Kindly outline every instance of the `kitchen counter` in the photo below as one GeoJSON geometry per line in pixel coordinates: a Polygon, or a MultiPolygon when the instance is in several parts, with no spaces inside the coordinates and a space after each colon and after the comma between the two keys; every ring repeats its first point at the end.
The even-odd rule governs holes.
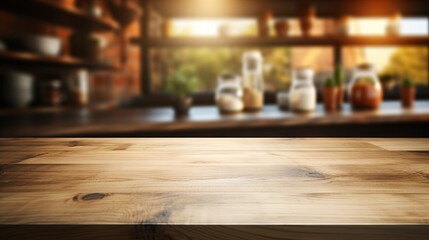
{"type": "Polygon", "coordinates": [[[323,110],[323,105],[319,104],[315,112],[306,114],[298,114],[287,111],[280,111],[276,105],[266,105],[262,112],[252,113],[241,113],[233,115],[221,115],[215,106],[196,106],[192,108],[188,117],[175,119],[172,109],[165,107],[141,109],[137,108],[121,108],[99,111],[85,109],[58,113],[38,112],[7,114],[0,112],[0,136],[5,137],[69,136],[82,136],[86,137],[103,136],[254,136],[270,137],[275,136],[287,137],[293,136],[297,137],[332,136],[346,137],[375,136],[411,136],[428,137],[429,127],[429,101],[416,101],[415,108],[408,110],[402,109],[398,101],[385,101],[378,111],[352,111],[349,104],[345,104],[341,112],[327,113],[323,110]]]}
{"type": "MultiPolygon", "coordinates": [[[[148,238],[154,234],[168,235],[170,239],[209,239],[206,234],[219,234],[217,239],[260,239],[299,232],[288,232],[293,224],[316,225],[334,224],[367,226],[374,224],[394,231],[381,232],[391,236],[383,239],[425,239],[429,231],[429,139],[357,139],[213,138],[199,139],[169,138],[34,138],[14,139],[2,138],[0,142],[0,224],[30,224],[47,224],[54,233],[55,226],[63,224],[112,224],[139,225],[140,229],[130,228],[131,234],[142,234],[148,238]],[[207,232],[201,228],[191,229],[194,225],[218,227],[236,224],[237,229],[225,228],[232,236],[224,235],[222,231],[207,232]],[[427,224],[411,228],[413,238],[398,230],[398,226],[411,226],[417,224],[427,224]],[[252,225],[246,233],[234,232],[245,229],[245,225],[252,225]],[[254,232],[261,226],[270,226],[259,232],[254,232]],[[190,231],[180,231],[181,226],[190,231]],[[162,227],[162,232],[156,232],[162,227]]],[[[358,234],[347,239],[362,239],[363,235],[358,234]]],[[[314,239],[314,234],[306,237],[292,239],[314,239]]],[[[27,230],[18,232],[16,236],[28,234],[27,230]]],[[[320,237],[323,231],[316,234],[320,237]]]]}

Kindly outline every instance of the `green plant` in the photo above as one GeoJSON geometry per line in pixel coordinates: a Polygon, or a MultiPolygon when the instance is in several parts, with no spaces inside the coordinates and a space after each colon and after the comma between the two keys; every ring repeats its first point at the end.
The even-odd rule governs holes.
{"type": "Polygon", "coordinates": [[[344,79],[343,72],[340,64],[337,64],[334,71],[334,81],[337,86],[339,86],[343,85],[344,79]]]}
{"type": "Polygon", "coordinates": [[[413,81],[408,77],[405,77],[402,82],[402,87],[413,87],[414,85],[413,81]]]}
{"type": "Polygon", "coordinates": [[[325,88],[329,88],[337,86],[337,82],[332,78],[327,78],[329,79],[326,79],[324,84],[325,88]]]}
{"type": "Polygon", "coordinates": [[[398,76],[407,76],[413,80],[413,85],[423,85],[427,86],[428,72],[428,52],[429,52],[428,48],[424,46],[418,47],[405,47],[397,48],[393,54],[391,55],[390,60],[383,70],[384,73],[392,74],[398,76]]]}
{"type": "Polygon", "coordinates": [[[185,97],[190,95],[198,89],[199,80],[197,76],[197,72],[195,67],[191,65],[182,65],[179,69],[168,77],[166,85],[166,91],[171,94],[180,97],[185,97]]]}

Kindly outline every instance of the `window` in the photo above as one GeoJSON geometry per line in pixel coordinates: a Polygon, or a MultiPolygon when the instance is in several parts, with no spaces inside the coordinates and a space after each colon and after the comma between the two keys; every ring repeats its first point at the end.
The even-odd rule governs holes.
{"type": "MultiPolygon", "coordinates": [[[[291,78],[291,72],[295,67],[310,66],[315,72],[315,83],[318,89],[322,88],[324,80],[331,75],[334,67],[334,47],[297,47],[293,46],[285,47],[256,47],[229,47],[203,48],[199,47],[173,48],[168,47],[151,49],[151,93],[164,93],[168,76],[182,67],[194,66],[199,80],[198,93],[204,93],[213,92],[216,87],[217,77],[221,74],[226,73],[241,74],[241,59],[244,51],[257,49],[261,51],[264,57],[264,74],[265,88],[268,93],[286,89],[290,86],[291,78]]],[[[418,86],[428,86],[428,47],[421,46],[395,46],[375,47],[363,46],[353,47],[343,46],[342,51],[342,59],[347,81],[351,78],[353,68],[358,64],[364,62],[373,63],[387,92],[399,85],[400,79],[406,76],[411,77],[418,86]]],[[[176,37],[203,37],[201,41],[208,37],[215,38],[219,36],[219,31],[223,26],[227,26],[233,30],[229,32],[231,38],[238,37],[257,37],[257,31],[256,21],[252,19],[218,19],[212,20],[174,19],[173,24],[173,33],[172,40],[176,37]]],[[[352,36],[384,36],[386,30],[387,18],[354,18],[350,23],[352,36]]],[[[428,20],[424,18],[402,18],[401,23],[401,30],[400,34],[405,36],[428,35],[428,20]]],[[[328,19],[319,19],[313,31],[314,36],[324,36],[328,31],[332,31],[333,21],[328,19]]],[[[301,36],[297,19],[288,19],[290,23],[290,33],[291,37],[301,36]]]]}

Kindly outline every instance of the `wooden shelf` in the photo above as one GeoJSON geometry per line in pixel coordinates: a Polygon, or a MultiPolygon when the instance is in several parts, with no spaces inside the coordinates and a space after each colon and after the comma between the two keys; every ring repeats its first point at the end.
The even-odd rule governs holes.
{"type": "Polygon", "coordinates": [[[95,111],[108,110],[118,106],[117,101],[106,101],[104,102],[97,102],[91,103],[87,106],[81,106],[83,107],[77,106],[66,105],[56,106],[36,106],[25,108],[0,108],[0,116],[9,116],[25,114],[34,114],[57,113],[63,113],[81,111],[95,111]]]}
{"type": "MultiPolygon", "coordinates": [[[[218,5],[216,0],[209,4],[205,1],[185,0],[178,1],[176,0],[151,0],[152,7],[157,9],[162,16],[170,18],[245,18],[258,16],[264,10],[271,10],[276,17],[298,17],[299,11],[299,6],[304,1],[300,0],[235,0],[221,1],[218,5]]],[[[388,17],[400,9],[402,16],[423,17],[427,17],[429,13],[429,2],[424,0],[379,0],[375,1],[367,0],[328,0],[312,0],[307,2],[313,3],[316,7],[318,17],[333,17],[340,16],[345,14],[357,17],[388,17]]]]}
{"type": "Polygon", "coordinates": [[[53,23],[60,26],[89,31],[110,31],[119,29],[119,24],[112,19],[108,18],[100,18],[92,16],[77,8],[67,8],[59,4],[58,1],[50,1],[31,0],[27,1],[0,1],[0,9],[4,9],[14,13],[53,23]]]}
{"type": "Polygon", "coordinates": [[[295,136],[358,136],[363,133],[366,137],[371,136],[398,136],[402,134],[408,136],[420,136],[428,132],[429,110],[429,101],[416,101],[414,109],[402,109],[399,101],[384,101],[378,111],[352,111],[350,104],[346,103],[341,111],[333,113],[325,113],[322,104],[318,104],[315,112],[306,114],[299,114],[288,111],[280,111],[277,105],[266,104],[261,112],[246,112],[228,115],[221,115],[216,106],[195,106],[191,108],[189,116],[176,120],[172,107],[145,108],[114,108],[108,111],[91,111],[84,115],[79,112],[43,114],[36,113],[3,115],[0,119],[0,137],[73,136],[167,136],[171,137],[178,136],[183,137],[188,136],[213,136],[217,137],[236,136],[290,137],[295,136]],[[391,127],[384,125],[397,124],[398,128],[391,132],[391,127]]]}
{"type": "MultiPolygon", "coordinates": [[[[363,46],[368,45],[429,45],[429,36],[410,36],[396,37],[374,36],[352,36],[350,37],[309,37],[305,38],[301,37],[294,37],[280,38],[276,37],[264,38],[260,38],[256,37],[252,38],[233,37],[227,38],[206,37],[184,38],[150,38],[148,44],[152,47],[212,47],[233,46],[237,47],[244,46],[321,46],[348,45],[359,45],[363,46]]],[[[134,38],[130,40],[134,44],[140,44],[140,38],[134,38]]]]}
{"type": "Polygon", "coordinates": [[[0,52],[0,63],[4,66],[18,66],[23,68],[27,67],[54,68],[85,68],[93,70],[116,70],[120,68],[110,64],[105,63],[93,62],[79,59],[68,56],[46,56],[28,53],[14,52],[0,52]]]}

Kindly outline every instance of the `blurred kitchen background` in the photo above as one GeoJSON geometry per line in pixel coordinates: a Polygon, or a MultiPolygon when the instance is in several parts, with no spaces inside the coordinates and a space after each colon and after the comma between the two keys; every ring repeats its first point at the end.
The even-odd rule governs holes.
{"type": "Polygon", "coordinates": [[[369,136],[428,136],[429,106],[428,48],[429,40],[429,4],[423,0],[339,1],[253,0],[28,0],[26,1],[0,1],[0,136],[268,136],[369,136]],[[371,86],[360,93],[368,99],[350,98],[363,82],[369,82],[371,86]],[[380,99],[371,103],[372,87],[380,99]],[[367,72],[367,76],[356,75],[356,71],[367,72]],[[302,94],[296,90],[309,90],[302,94]],[[305,78],[310,83],[302,84],[305,78]]]}

